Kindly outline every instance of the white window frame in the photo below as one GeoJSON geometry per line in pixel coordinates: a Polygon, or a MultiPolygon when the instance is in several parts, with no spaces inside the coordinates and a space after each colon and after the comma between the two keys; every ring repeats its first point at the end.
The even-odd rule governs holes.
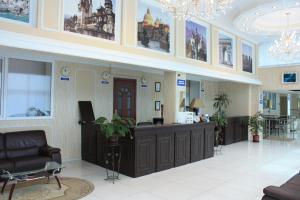
{"type": "Polygon", "coordinates": [[[54,90],[55,70],[55,62],[52,60],[50,61],[46,59],[39,59],[27,57],[17,56],[8,56],[6,57],[0,57],[0,59],[3,58],[4,60],[4,70],[3,75],[4,73],[3,84],[3,90],[2,103],[3,109],[1,114],[0,112],[0,120],[46,120],[53,119],[54,117],[54,90]],[[28,117],[7,117],[7,94],[8,66],[8,60],[10,59],[18,59],[31,61],[42,62],[51,63],[52,67],[51,72],[51,99],[50,107],[51,111],[50,112],[50,116],[46,116],[28,117]]]}

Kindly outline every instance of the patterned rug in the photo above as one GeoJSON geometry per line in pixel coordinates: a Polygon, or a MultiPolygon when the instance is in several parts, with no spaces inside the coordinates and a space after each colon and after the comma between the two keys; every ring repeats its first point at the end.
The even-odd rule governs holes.
{"type": "MultiPolygon", "coordinates": [[[[94,185],[91,183],[85,180],[74,178],[65,178],[60,178],[62,188],[63,189],[59,190],[57,183],[55,179],[51,179],[49,184],[47,179],[41,179],[22,183],[18,183],[14,192],[12,200],[76,200],[84,197],[91,193],[94,189],[94,185]]],[[[8,199],[10,187],[8,185],[3,195],[0,194],[1,199],[8,199]]]]}

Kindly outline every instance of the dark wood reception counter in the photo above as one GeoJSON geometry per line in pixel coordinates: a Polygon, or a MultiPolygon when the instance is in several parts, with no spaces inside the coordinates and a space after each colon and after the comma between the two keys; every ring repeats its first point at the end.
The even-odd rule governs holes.
{"type": "MultiPolygon", "coordinates": [[[[215,123],[211,122],[212,123],[201,123],[185,125],[176,124],[168,125],[160,125],[142,126],[134,128],[133,133],[133,139],[125,138],[121,140],[121,163],[120,172],[125,175],[132,177],[137,177],[153,173],[194,162],[213,157],[214,153],[214,133],[215,123]]],[[[83,155],[83,159],[105,167],[106,140],[100,133],[96,134],[97,140],[96,148],[97,158],[92,160],[86,160],[83,155]]]]}

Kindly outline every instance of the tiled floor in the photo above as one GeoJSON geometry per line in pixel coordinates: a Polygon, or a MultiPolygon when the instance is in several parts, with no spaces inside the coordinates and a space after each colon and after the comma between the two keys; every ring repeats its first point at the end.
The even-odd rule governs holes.
{"type": "Polygon", "coordinates": [[[154,174],[135,179],[124,176],[121,176],[121,180],[113,184],[104,180],[105,176],[105,169],[86,162],[78,161],[65,163],[66,168],[63,173],[63,176],[76,177],[84,178],[93,182],[95,186],[95,191],[84,200],[112,200],[116,199],[129,200],[211,200],[256,200],[261,199],[263,187],[270,185],[280,185],[300,170],[300,140],[296,140],[292,142],[272,141],[265,140],[258,144],[250,142],[243,142],[227,146],[223,148],[222,154],[218,155],[211,159],[206,160],[154,174]]]}

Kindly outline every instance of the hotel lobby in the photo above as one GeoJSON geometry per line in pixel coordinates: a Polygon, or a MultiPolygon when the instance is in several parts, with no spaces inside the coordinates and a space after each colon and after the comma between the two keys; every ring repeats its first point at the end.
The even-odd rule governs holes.
{"type": "Polygon", "coordinates": [[[300,200],[300,84],[298,77],[300,70],[300,0],[0,0],[0,199],[17,200],[112,200],[116,199],[137,200],[300,200]]]}

